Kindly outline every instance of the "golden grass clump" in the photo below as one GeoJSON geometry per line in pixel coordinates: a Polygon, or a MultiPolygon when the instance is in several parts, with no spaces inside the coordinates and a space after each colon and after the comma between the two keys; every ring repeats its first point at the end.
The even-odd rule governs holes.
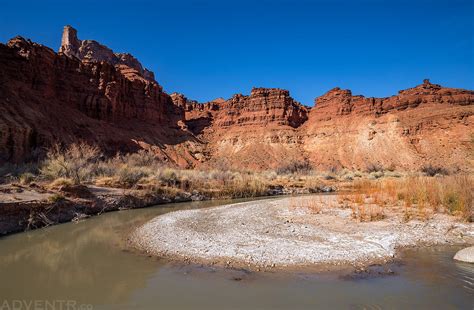
{"type": "MultiPolygon", "coordinates": [[[[376,206],[383,207],[389,206],[394,207],[402,207],[405,221],[412,219],[427,220],[435,213],[446,213],[457,216],[469,221],[473,221],[473,198],[474,184],[472,176],[459,174],[459,175],[433,177],[417,176],[395,179],[367,180],[360,180],[354,183],[354,188],[357,194],[353,196],[352,200],[355,204],[360,206],[363,202],[363,196],[376,206]]],[[[356,214],[363,213],[363,209],[356,214]]]]}
{"type": "Polygon", "coordinates": [[[48,184],[47,188],[52,189],[58,189],[61,187],[68,186],[72,186],[74,183],[73,179],[60,177],[54,180],[50,183],[48,184]]]}
{"type": "Polygon", "coordinates": [[[304,207],[308,209],[311,214],[320,214],[322,211],[323,202],[321,196],[319,196],[320,199],[318,200],[314,197],[306,197],[301,200],[301,207],[304,207]]]}

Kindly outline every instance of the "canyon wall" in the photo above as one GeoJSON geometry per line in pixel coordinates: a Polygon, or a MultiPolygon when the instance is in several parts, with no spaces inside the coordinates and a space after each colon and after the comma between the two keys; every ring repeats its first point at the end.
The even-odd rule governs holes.
{"type": "Polygon", "coordinates": [[[364,170],[374,165],[386,169],[417,170],[426,164],[447,167],[453,171],[472,171],[474,166],[474,91],[442,87],[425,79],[421,85],[402,91],[397,95],[386,98],[368,98],[359,95],[353,96],[350,90],[333,89],[315,99],[315,106],[310,109],[295,102],[286,91],[267,89],[263,94],[274,93],[269,96],[262,96],[260,88],[244,99],[239,95],[221,103],[187,104],[186,121],[193,125],[199,120],[205,120],[194,133],[206,142],[206,150],[211,155],[208,164],[225,162],[225,167],[260,169],[274,169],[298,161],[306,161],[316,168],[321,170],[338,169],[364,170]]]}
{"type": "Polygon", "coordinates": [[[93,40],[79,40],[75,28],[65,26],[58,54],[42,45],[17,37],[0,46],[0,163],[17,162],[41,158],[47,147],[57,142],[65,144],[82,141],[99,145],[107,155],[119,152],[132,152],[142,149],[151,150],[164,161],[180,167],[251,169],[275,169],[294,162],[308,162],[318,169],[365,169],[374,164],[386,169],[415,170],[426,164],[442,166],[452,170],[473,171],[474,111],[474,91],[442,87],[425,80],[422,84],[386,98],[372,98],[352,95],[351,91],[335,88],[315,99],[314,108],[306,107],[294,100],[287,90],[272,88],[253,88],[249,95],[236,94],[230,99],[219,98],[207,103],[199,103],[179,93],[168,95],[156,81],[152,72],[144,68],[136,58],[129,54],[116,53],[109,48],[93,40]]]}
{"type": "Polygon", "coordinates": [[[20,37],[15,37],[5,45],[0,44],[0,162],[18,162],[34,158],[44,152],[44,148],[56,142],[65,143],[80,141],[97,144],[109,155],[119,151],[135,151],[142,148],[151,148],[165,160],[191,165],[193,160],[184,149],[178,157],[173,149],[183,147],[182,142],[187,141],[193,144],[194,136],[184,128],[184,110],[174,105],[170,96],[163,92],[161,86],[153,80],[147,79],[134,72],[134,68],[127,68],[124,63],[115,64],[104,61],[81,60],[63,53],[56,54],[53,50],[20,37]]]}
{"type": "Polygon", "coordinates": [[[308,118],[308,108],[302,105],[291,97],[289,91],[275,88],[253,88],[249,96],[238,94],[227,100],[219,99],[202,104],[187,100],[186,111],[186,124],[205,144],[205,150],[207,158],[203,165],[212,167],[242,169],[273,169],[294,161],[305,160],[299,145],[300,136],[297,130],[308,118]]]}
{"type": "Polygon", "coordinates": [[[372,165],[388,168],[407,170],[415,170],[427,164],[448,167],[452,170],[473,170],[474,140],[474,91],[441,87],[424,79],[422,84],[410,89],[400,91],[398,95],[385,98],[368,98],[361,96],[353,96],[349,90],[334,89],[315,100],[315,108],[312,109],[308,121],[300,129],[304,133],[303,148],[313,166],[324,168],[333,167],[344,167],[350,169],[363,169],[372,165]]]}

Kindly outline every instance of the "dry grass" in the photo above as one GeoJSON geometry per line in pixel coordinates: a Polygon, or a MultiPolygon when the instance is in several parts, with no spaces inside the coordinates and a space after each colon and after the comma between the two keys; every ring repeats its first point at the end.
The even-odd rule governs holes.
{"type": "Polygon", "coordinates": [[[83,143],[73,144],[66,148],[56,145],[49,151],[46,159],[40,167],[40,177],[51,182],[50,187],[57,187],[66,180],[71,180],[75,184],[86,183],[101,186],[116,187],[130,189],[144,189],[156,193],[164,192],[169,193],[198,192],[212,198],[236,198],[262,196],[267,194],[270,184],[270,178],[274,179],[276,174],[266,174],[247,172],[208,170],[187,170],[168,167],[158,160],[153,153],[142,151],[132,154],[120,155],[107,159],[102,156],[97,148],[83,143]]]}
{"type": "Polygon", "coordinates": [[[64,200],[66,198],[63,195],[59,194],[54,194],[49,197],[48,196],[48,201],[52,203],[56,203],[64,200]]]}
{"type": "Polygon", "coordinates": [[[19,183],[23,185],[28,185],[34,181],[36,177],[33,173],[29,172],[25,172],[20,175],[18,179],[19,183]]]}
{"type": "MultiPolygon", "coordinates": [[[[384,208],[397,207],[401,209],[406,219],[426,219],[436,212],[443,212],[459,216],[467,220],[473,220],[473,177],[464,175],[439,176],[435,177],[419,176],[405,177],[391,170],[385,170],[375,165],[368,167],[367,172],[331,169],[325,173],[312,170],[309,164],[294,162],[276,171],[259,172],[222,170],[186,170],[164,165],[153,153],[145,151],[105,158],[97,147],[78,142],[67,147],[55,146],[47,153],[47,157],[38,167],[2,169],[23,184],[43,179],[50,183],[49,188],[55,188],[72,183],[77,184],[81,183],[129,189],[145,189],[155,192],[178,193],[187,192],[192,193],[196,192],[209,198],[236,198],[262,196],[267,194],[270,188],[281,187],[302,190],[316,191],[324,186],[335,185],[340,189],[351,188],[355,194],[340,196],[337,204],[344,208],[352,208],[354,218],[362,221],[377,220],[384,217],[384,208]]],[[[307,200],[304,206],[319,212],[316,203],[307,200]]],[[[427,174],[440,170],[429,167],[427,174]]]]}
{"type": "Polygon", "coordinates": [[[400,179],[385,179],[377,181],[363,180],[359,181],[354,184],[354,188],[359,194],[354,196],[353,202],[358,205],[362,204],[360,196],[362,194],[371,200],[372,204],[382,207],[393,206],[402,206],[405,220],[415,219],[428,220],[435,212],[445,212],[462,218],[469,221],[473,221],[473,199],[474,181],[472,176],[464,175],[452,175],[454,176],[435,177],[411,177],[400,179]]]}
{"type": "Polygon", "coordinates": [[[295,203],[295,202],[293,195],[290,199],[290,207],[297,208],[306,208],[309,212],[311,214],[320,214],[322,211],[322,207],[324,203],[321,196],[317,197],[304,197],[303,199],[299,199],[299,204],[295,203]]]}
{"type": "Polygon", "coordinates": [[[74,182],[73,180],[68,178],[63,178],[61,177],[54,180],[46,186],[48,187],[46,188],[53,189],[57,189],[64,186],[71,186],[75,183],[74,182]]]}

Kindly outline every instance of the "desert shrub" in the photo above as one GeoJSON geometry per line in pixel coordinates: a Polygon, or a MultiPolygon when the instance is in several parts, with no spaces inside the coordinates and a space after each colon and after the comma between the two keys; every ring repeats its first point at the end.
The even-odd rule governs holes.
{"type": "Polygon", "coordinates": [[[118,170],[116,175],[118,179],[119,184],[123,185],[127,187],[131,187],[137,184],[141,179],[150,176],[147,172],[142,169],[138,167],[129,167],[129,166],[125,164],[118,170]]]}
{"type": "Polygon", "coordinates": [[[15,164],[7,163],[0,165],[0,183],[6,183],[18,181],[22,182],[19,178],[24,174],[36,175],[38,171],[38,167],[37,163],[31,162],[32,163],[15,164]]]}
{"type": "Polygon", "coordinates": [[[366,172],[369,173],[379,172],[383,172],[384,169],[383,168],[380,164],[375,163],[371,163],[367,165],[366,172]]]}
{"type": "Polygon", "coordinates": [[[50,196],[49,195],[48,200],[49,202],[54,203],[59,202],[65,199],[65,197],[63,195],[59,194],[54,194],[50,196]]]}
{"type": "Polygon", "coordinates": [[[94,183],[96,186],[109,187],[116,187],[121,185],[119,181],[118,177],[112,176],[100,176],[95,178],[94,183]]]}
{"type": "Polygon", "coordinates": [[[294,174],[298,173],[299,174],[308,174],[312,171],[312,167],[310,163],[306,161],[293,161],[289,163],[278,168],[277,169],[276,173],[280,175],[287,174],[294,174]]]}
{"type": "Polygon", "coordinates": [[[303,182],[303,186],[308,188],[310,191],[315,192],[319,192],[321,188],[322,188],[328,185],[328,182],[326,182],[323,177],[322,179],[319,175],[309,175],[305,177],[303,182]]]}
{"type": "Polygon", "coordinates": [[[223,186],[227,186],[228,185],[233,181],[236,174],[228,170],[223,171],[219,170],[212,170],[209,174],[210,179],[215,181],[219,184],[223,186]]]}
{"type": "Polygon", "coordinates": [[[430,164],[431,165],[426,165],[421,168],[421,172],[428,176],[443,175],[447,175],[449,174],[447,170],[445,168],[434,166],[430,164]]]}
{"type": "Polygon", "coordinates": [[[374,171],[369,173],[369,178],[372,179],[378,179],[384,176],[384,172],[382,171],[374,171]]]}
{"type": "Polygon", "coordinates": [[[101,161],[97,162],[95,169],[95,174],[97,178],[106,177],[112,177],[116,175],[121,168],[123,164],[122,160],[117,157],[113,157],[105,161],[101,161]]]}
{"type": "Polygon", "coordinates": [[[262,175],[265,179],[270,181],[275,180],[278,176],[277,172],[272,170],[268,171],[264,171],[262,174],[262,175]]]}
{"type": "Polygon", "coordinates": [[[154,187],[151,191],[151,193],[156,194],[162,195],[166,197],[173,198],[180,194],[182,194],[182,192],[180,189],[172,187],[164,186],[160,186],[158,187],[154,187]]]}
{"type": "Polygon", "coordinates": [[[130,166],[135,167],[148,167],[158,165],[159,162],[158,162],[156,157],[155,154],[149,151],[143,150],[139,150],[138,152],[134,153],[130,153],[123,156],[123,162],[130,166]]]}
{"type": "Polygon", "coordinates": [[[228,159],[223,157],[218,158],[214,159],[214,161],[212,165],[212,168],[220,171],[227,171],[231,170],[231,165],[228,159]]]}
{"type": "Polygon", "coordinates": [[[336,178],[336,176],[330,173],[326,174],[322,177],[326,180],[335,180],[336,178]]]}
{"type": "Polygon", "coordinates": [[[36,176],[32,173],[28,172],[25,172],[20,175],[18,179],[19,179],[20,184],[27,185],[31,183],[35,180],[36,176]]]}
{"type": "Polygon", "coordinates": [[[176,186],[180,184],[180,180],[178,177],[176,170],[169,168],[165,168],[164,170],[159,173],[159,180],[168,186],[176,186]]]}
{"type": "Polygon", "coordinates": [[[373,181],[366,179],[359,179],[354,181],[353,186],[356,192],[363,193],[365,193],[373,191],[376,187],[376,183],[373,181]]]}
{"type": "Polygon", "coordinates": [[[443,201],[448,209],[449,210],[452,212],[463,209],[462,208],[462,203],[460,197],[457,192],[451,191],[447,191],[443,198],[444,198],[443,201]]]}
{"type": "Polygon", "coordinates": [[[184,190],[197,190],[204,187],[209,186],[211,182],[210,175],[208,171],[196,170],[179,170],[180,187],[184,190]]]}
{"type": "Polygon", "coordinates": [[[396,166],[395,163],[391,163],[387,168],[386,170],[392,172],[394,172],[396,170],[396,166]]]}
{"type": "Polygon", "coordinates": [[[150,175],[154,173],[158,173],[162,168],[162,163],[158,160],[153,152],[141,150],[136,153],[118,154],[113,157],[103,161],[99,161],[96,166],[94,175],[100,178],[112,178],[114,177],[123,181],[128,184],[134,183],[132,174],[136,176],[142,173],[142,177],[146,175],[150,175]],[[138,173],[140,169],[141,173],[138,173]]]}
{"type": "Polygon", "coordinates": [[[402,174],[398,172],[392,170],[388,170],[383,172],[384,176],[389,177],[395,178],[399,178],[402,177],[402,174]]]}
{"type": "Polygon", "coordinates": [[[69,178],[73,180],[75,184],[79,184],[85,181],[91,180],[96,173],[97,164],[101,154],[98,148],[84,143],[70,144],[67,148],[63,148],[59,145],[54,146],[47,152],[47,157],[41,166],[40,171],[45,178],[53,180],[60,177],[69,178]]]}

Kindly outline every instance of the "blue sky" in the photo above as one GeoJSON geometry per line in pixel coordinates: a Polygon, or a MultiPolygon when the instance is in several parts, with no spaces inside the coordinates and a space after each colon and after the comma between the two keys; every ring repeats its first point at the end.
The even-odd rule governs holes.
{"type": "Polygon", "coordinates": [[[432,82],[452,87],[474,89],[474,6],[472,0],[426,1],[384,1],[380,0],[344,1],[340,0],[300,1],[281,0],[267,1],[204,1],[9,1],[0,0],[0,41],[4,42],[16,35],[21,35],[58,50],[62,28],[67,23],[77,28],[80,39],[94,39],[119,52],[130,52],[138,58],[144,66],[154,71],[157,80],[167,92],[178,91],[193,99],[207,101],[217,97],[227,98],[236,93],[248,94],[252,86],[286,88],[300,102],[312,106],[314,98],[337,86],[351,89],[354,94],[381,97],[395,94],[400,90],[420,84],[423,78],[430,78],[432,82]]]}

